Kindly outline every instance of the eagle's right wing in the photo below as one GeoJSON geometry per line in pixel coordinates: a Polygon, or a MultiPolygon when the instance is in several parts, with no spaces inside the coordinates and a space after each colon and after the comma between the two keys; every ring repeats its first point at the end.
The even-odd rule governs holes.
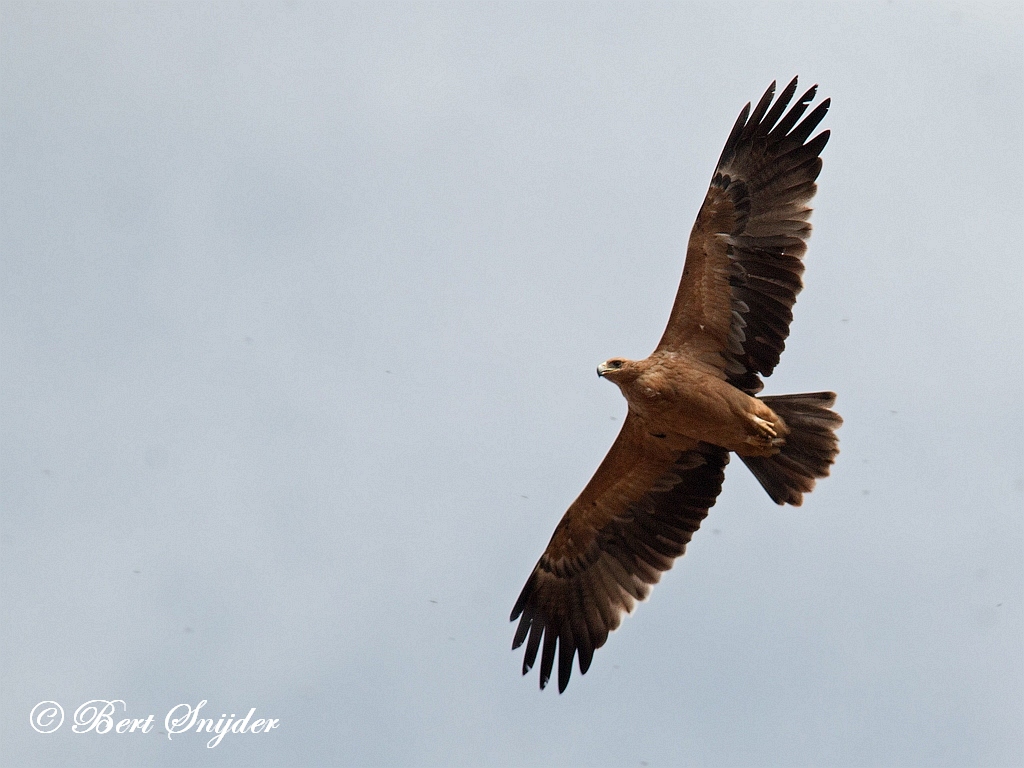
{"type": "Polygon", "coordinates": [[[511,620],[520,619],[512,649],[526,643],[523,674],[531,669],[543,643],[539,687],[544,688],[551,674],[558,642],[558,691],[566,689],[575,655],[578,651],[580,673],[587,672],[594,652],[620,624],[622,614],[632,612],[636,600],[645,600],[651,587],[681,554],[719,495],[730,454],[722,448],[696,442],[686,450],[667,450],[660,439],[647,433],[630,414],[615,442],[589,484],[564,515],[513,608],[511,620]]]}

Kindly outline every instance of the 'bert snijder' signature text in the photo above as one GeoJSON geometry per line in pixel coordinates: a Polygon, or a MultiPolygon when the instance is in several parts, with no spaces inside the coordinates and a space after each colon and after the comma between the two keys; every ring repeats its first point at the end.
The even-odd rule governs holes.
{"type": "MultiPolygon", "coordinates": [[[[267,733],[280,727],[280,719],[254,718],[257,709],[251,708],[244,718],[236,718],[236,714],[222,714],[220,718],[200,717],[200,710],[207,705],[207,700],[202,700],[194,707],[187,703],[179,704],[168,711],[164,719],[164,726],[168,739],[191,731],[198,734],[214,734],[207,742],[207,748],[215,748],[227,734],[246,734],[267,733]]],[[[155,716],[151,714],[144,718],[118,718],[117,714],[127,714],[127,706],[123,700],[91,700],[81,705],[74,713],[72,731],[77,734],[89,733],[106,734],[112,732],[118,734],[139,732],[148,733],[153,729],[155,716]]],[[[59,703],[51,701],[38,703],[30,715],[31,726],[39,733],[51,733],[59,729],[64,721],[64,711],[59,703]]]]}

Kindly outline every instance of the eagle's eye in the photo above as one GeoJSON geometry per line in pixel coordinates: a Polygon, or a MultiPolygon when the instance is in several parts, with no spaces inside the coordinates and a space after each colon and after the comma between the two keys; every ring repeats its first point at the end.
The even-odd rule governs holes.
{"type": "Polygon", "coordinates": [[[619,369],[623,366],[623,361],[615,359],[616,360],[610,360],[608,364],[612,368],[619,369]]]}

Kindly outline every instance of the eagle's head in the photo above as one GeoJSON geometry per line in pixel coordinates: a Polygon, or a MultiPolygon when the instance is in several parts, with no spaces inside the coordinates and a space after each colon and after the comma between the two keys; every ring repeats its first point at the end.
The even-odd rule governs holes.
{"type": "Polygon", "coordinates": [[[623,384],[635,380],[641,372],[638,368],[636,361],[616,357],[608,360],[600,364],[597,368],[597,373],[599,377],[606,378],[621,386],[623,384]]]}

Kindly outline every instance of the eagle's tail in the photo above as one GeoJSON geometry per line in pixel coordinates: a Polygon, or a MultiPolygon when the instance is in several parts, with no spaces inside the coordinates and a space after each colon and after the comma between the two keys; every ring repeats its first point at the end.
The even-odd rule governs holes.
{"type": "Polygon", "coordinates": [[[830,409],[837,396],[832,391],[778,396],[766,396],[759,398],[784,420],[790,431],[780,452],[768,457],[740,457],[776,504],[801,505],[804,493],[810,492],[814,487],[816,479],[827,476],[838,452],[838,440],[835,432],[843,423],[842,417],[830,409]]]}

